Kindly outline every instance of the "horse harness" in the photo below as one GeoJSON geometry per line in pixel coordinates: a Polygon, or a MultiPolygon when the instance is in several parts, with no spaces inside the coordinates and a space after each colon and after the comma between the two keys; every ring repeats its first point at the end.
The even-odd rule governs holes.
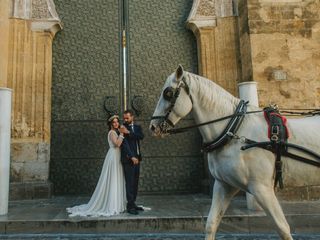
{"type": "Polygon", "coordinates": [[[281,159],[282,156],[289,157],[296,160],[319,167],[320,167],[320,156],[316,153],[310,150],[300,146],[286,142],[289,137],[289,132],[287,126],[287,119],[282,115],[280,113],[277,107],[273,106],[270,106],[263,109],[264,116],[268,124],[268,136],[271,141],[262,142],[258,142],[245,138],[244,143],[248,144],[241,147],[241,150],[244,150],[255,147],[258,147],[271,152],[275,154],[275,171],[276,169],[274,188],[279,184],[280,189],[283,189],[282,166],[283,165],[281,159]],[[289,148],[295,149],[308,155],[314,158],[316,160],[311,160],[307,158],[288,152],[289,148]]]}
{"type": "MultiPolygon", "coordinates": [[[[268,124],[268,136],[271,141],[265,142],[256,142],[247,138],[243,138],[243,142],[248,145],[241,147],[241,150],[245,150],[252,147],[259,147],[272,152],[275,154],[275,187],[279,184],[279,188],[283,189],[282,164],[281,157],[283,156],[281,155],[288,156],[288,145],[287,140],[289,136],[287,125],[287,119],[279,113],[277,109],[273,107],[268,107],[263,109],[264,116],[268,124]]],[[[234,115],[231,119],[222,133],[214,141],[204,144],[203,148],[206,152],[210,152],[215,150],[227,144],[231,139],[237,137],[236,133],[241,124],[243,119],[247,113],[247,103],[241,100],[235,111],[234,115]]],[[[314,163],[314,161],[305,158],[306,162],[314,163]]],[[[302,158],[301,156],[292,155],[293,158],[297,157],[302,158]]],[[[309,150],[306,149],[302,151],[309,153],[309,150]]],[[[320,160],[320,156],[316,157],[320,160]]],[[[319,165],[320,168],[320,162],[319,165]]]]}
{"type": "Polygon", "coordinates": [[[247,112],[247,103],[249,103],[242,100],[241,100],[236,109],[235,112],[228,123],[226,127],[223,131],[217,138],[212,141],[208,143],[204,143],[203,146],[203,150],[207,152],[210,152],[215,150],[225,145],[234,137],[242,122],[244,117],[247,112]]]}
{"type": "MultiPolygon", "coordinates": [[[[320,167],[320,155],[306,148],[287,142],[289,135],[288,129],[286,125],[287,119],[283,116],[282,116],[277,108],[273,106],[267,107],[262,110],[247,112],[247,106],[248,102],[241,100],[236,108],[234,114],[210,121],[186,127],[175,129],[168,129],[169,126],[174,127],[174,124],[169,120],[169,116],[172,111],[183,86],[193,103],[189,88],[183,76],[182,81],[176,89],[169,87],[165,88],[162,94],[164,99],[170,103],[165,116],[154,116],[150,119],[163,119],[159,126],[163,132],[170,134],[175,134],[184,132],[194,128],[222,121],[228,119],[230,119],[227,125],[220,135],[211,142],[203,144],[203,151],[210,152],[222,147],[234,138],[242,140],[246,145],[242,146],[240,150],[246,150],[254,147],[258,147],[271,152],[275,154],[275,187],[279,184],[279,188],[283,189],[282,166],[281,156],[285,156],[309,164],[320,167]],[[259,142],[243,137],[236,136],[236,133],[240,126],[246,114],[258,113],[259,112],[263,112],[268,125],[268,136],[271,141],[259,142]],[[288,148],[292,148],[308,155],[314,158],[313,160],[288,152],[288,148]]],[[[316,110],[307,114],[318,115],[320,111],[316,110]]]]}
{"type": "Polygon", "coordinates": [[[273,106],[267,107],[262,110],[265,118],[268,124],[268,136],[271,141],[259,142],[243,137],[236,136],[236,132],[240,126],[246,114],[254,113],[256,112],[246,112],[246,105],[249,103],[241,100],[225,129],[213,142],[203,144],[203,150],[207,152],[213,151],[227,144],[232,138],[241,139],[246,145],[242,146],[240,150],[246,150],[254,147],[258,147],[271,152],[275,154],[275,181],[274,186],[275,188],[278,184],[281,190],[284,187],[282,173],[283,164],[281,158],[282,156],[289,157],[296,160],[319,167],[320,167],[320,155],[310,150],[292,143],[288,143],[287,140],[289,137],[289,132],[286,124],[288,120],[283,116],[282,116],[277,108],[273,106]],[[315,159],[313,160],[288,152],[289,148],[297,150],[310,156],[315,159]]]}
{"type": "MultiPolygon", "coordinates": [[[[281,156],[285,154],[288,149],[287,144],[287,140],[289,136],[289,132],[287,126],[287,119],[279,113],[277,109],[271,106],[263,109],[265,118],[268,124],[268,136],[270,140],[266,145],[259,143],[255,146],[258,147],[266,146],[267,147],[262,149],[271,150],[275,155],[275,179],[274,188],[279,184],[280,189],[284,189],[283,188],[282,165],[281,156]]],[[[255,143],[252,140],[246,139],[245,143],[250,144],[255,143]]],[[[243,150],[248,149],[248,145],[241,148],[243,150]]]]}

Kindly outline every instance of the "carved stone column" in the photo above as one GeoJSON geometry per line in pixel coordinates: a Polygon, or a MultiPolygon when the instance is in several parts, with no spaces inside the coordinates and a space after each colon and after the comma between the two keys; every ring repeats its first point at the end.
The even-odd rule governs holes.
{"type": "Polygon", "coordinates": [[[50,184],[48,181],[50,153],[50,132],[51,110],[51,91],[52,69],[52,43],[55,33],[61,29],[61,22],[55,10],[53,0],[15,0],[12,7],[13,9],[10,21],[8,69],[7,78],[7,87],[13,88],[12,118],[11,181],[11,199],[20,198],[49,197],[50,193],[50,184]]]}
{"type": "Polygon", "coordinates": [[[193,7],[187,21],[187,25],[195,34],[197,41],[198,48],[199,74],[213,80],[231,93],[235,95],[237,94],[237,82],[242,81],[242,71],[239,33],[238,18],[238,5],[236,0],[194,0],[193,7]]]}
{"type": "Polygon", "coordinates": [[[9,37],[9,20],[11,12],[11,0],[1,0],[0,3],[0,27],[1,31],[0,44],[0,87],[7,87],[7,77],[8,59],[9,49],[8,51],[9,37]]]}

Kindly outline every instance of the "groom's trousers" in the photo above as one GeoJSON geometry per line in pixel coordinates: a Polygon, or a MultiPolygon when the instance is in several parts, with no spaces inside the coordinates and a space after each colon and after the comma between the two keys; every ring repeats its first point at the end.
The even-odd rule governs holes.
{"type": "Polygon", "coordinates": [[[135,207],[135,203],[137,195],[138,189],[139,178],[140,170],[140,164],[136,165],[130,164],[123,164],[124,174],[125,176],[127,204],[127,209],[130,209],[135,207]]]}

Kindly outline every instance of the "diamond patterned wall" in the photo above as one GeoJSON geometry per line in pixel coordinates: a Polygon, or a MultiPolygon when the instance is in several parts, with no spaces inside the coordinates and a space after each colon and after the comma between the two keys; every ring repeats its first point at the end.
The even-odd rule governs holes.
{"type": "Polygon", "coordinates": [[[157,0],[148,0],[147,4],[142,0],[137,1],[129,1],[129,42],[130,90],[131,97],[143,95],[145,102],[145,110],[142,114],[144,119],[149,119],[153,112],[161,90],[166,79],[178,66],[178,64],[182,64],[186,70],[197,73],[197,51],[196,40],[192,32],[186,29],[186,21],[192,6],[192,0],[162,0],[161,2],[157,0]]]}
{"type": "Polygon", "coordinates": [[[121,81],[120,66],[119,7],[118,0],[109,1],[97,0],[56,0],[55,3],[63,24],[63,30],[58,33],[54,42],[53,51],[53,96],[52,115],[53,121],[72,120],[104,119],[103,103],[105,96],[116,96],[120,97],[120,85],[121,81]]]}
{"type": "MultiPolygon", "coordinates": [[[[54,191],[55,195],[68,194],[91,194],[99,177],[103,160],[108,149],[107,142],[107,127],[103,102],[106,96],[116,96],[118,101],[118,110],[120,105],[122,81],[121,77],[120,28],[121,10],[118,0],[109,1],[101,0],[55,0],[56,8],[64,24],[64,28],[56,37],[53,48],[53,90],[51,155],[50,178],[54,185],[54,191]]],[[[141,115],[137,120],[142,126],[146,136],[142,144],[143,160],[141,167],[140,191],[148,193],[163,193],[194,192],[199,191],[203,173],[203,158],[200,152],[201,138],[196,130],[191,132],[174,136],[164,139],[153,139],[148,130],[149,121],[166,77],[181,63],[188,71],[197,72],[196,41],[191,33],[185,27],[185,22],[192,5],[192,0],[165,0],[161,1],[151,0],[129,1],[129,37],[129,94],[131,100],[135,96],[142,96],[145,108],[141,115]]],[[[181,124],[192,124],[193,120],[189,118],[181,124]]]]}
{"type": "MultiPolygon", "coordinates": [[[[196,40],[192,32],[186,29],[185,24],[193,2],[192,0],[150,0],[146,1],[140,0],[138,1],[129,1],[129,36],[130,97],[141,96],[144,102],[144,110],[139,119],[147,128],[160,94],[163,85],[166,79],[176,68],[178,64],[182,64],[186,70],[197,73],[197,63],[196,40]]],[[[145,161],[142,163],[141,190],[155,192],[194,192],[199,190],[202,178],[203,168],[203,158],[200,153],[201,139],[197,131],[174,136],[164,139],[160,139],[151,138],[149,132],[142,145],[145,161]]],[[[181,124],[191,124],[194,122],[189,119],[181,124]]]]}
{"type": "Polygon", "coordinates": [[[120,108],[121,84],[120,38],[119,34],[120,14],[120,6],[118,0],[107,1],[103,0],[55,0],[56,8],[63,23],[63,30],[57,34],[54,41],[53,50],[52,117],[51,159],[50,178],[53,183],[55,194],[75,194],[88,193],[92,191],[99,176],[101,167],[107,147],[106,131],[107,133],[106,114],[103,105],[106,96],[117,96],[118,108],[120,108]]]}

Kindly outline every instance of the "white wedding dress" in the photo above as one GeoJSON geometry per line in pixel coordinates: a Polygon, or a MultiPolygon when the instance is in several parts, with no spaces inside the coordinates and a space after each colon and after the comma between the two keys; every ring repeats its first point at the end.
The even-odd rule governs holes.
{"type": "Polygon", "coordinates": [[[89,202],[87,204],[71,207],[73,208],[67,208],[70,217],[77,216],[89,216],[94,217],[115,215],[125,211],[126,207],[126,199],[125,182],[123,170],[122,165],[120,161],[121,153],[120,148],[116,145],[118,140],[120,141],[117,134],[114,130],[110,130],[108,134],[108,142],[110,147],[105,158],[103,166],[98,183],[92,196],[89,202]]]}

